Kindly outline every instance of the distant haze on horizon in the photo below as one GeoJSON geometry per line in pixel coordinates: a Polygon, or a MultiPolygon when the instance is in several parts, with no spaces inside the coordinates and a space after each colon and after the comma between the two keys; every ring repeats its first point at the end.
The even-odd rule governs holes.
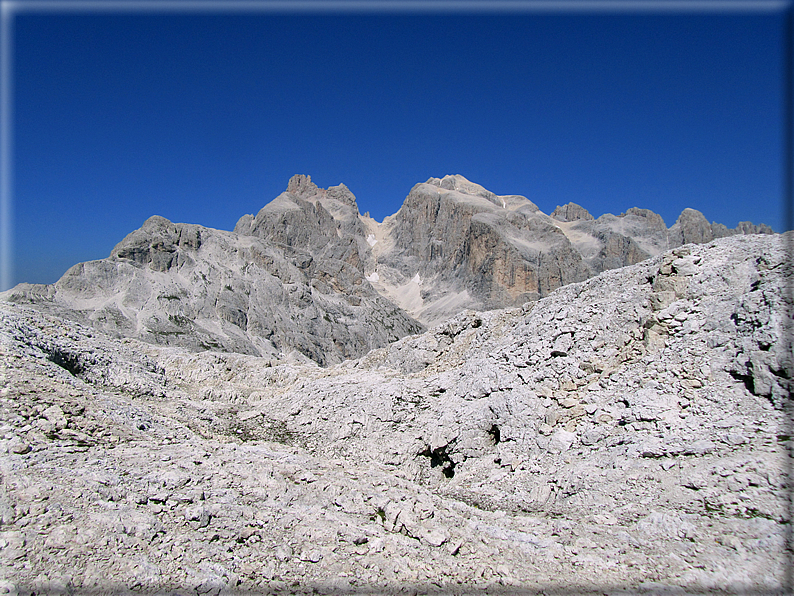
{"type": "Polygon", "coordinates": [[[397,211],[413,184],[457,173],[497,194],[523,194],[547,214],[567,202],[579,203],[596,217],[640,206],[661,214],[669,228],[687,206],[732,229],[742,220],[768,224],[777,232],[784,231],[782,196],[782,12],[592,12],[432,13],[378,12],[310,14],[291,10],[288,2],[281,13],[18,12],[13,17],[13,282],[53,283],[74,263],[107,257],[114,245],[153,215],[230,231],[242,215],[255,212],[285,190],[292,174],[308,174],[320,188],[343,183],[355,194],[360,209],[380,221],[397,211]]]}

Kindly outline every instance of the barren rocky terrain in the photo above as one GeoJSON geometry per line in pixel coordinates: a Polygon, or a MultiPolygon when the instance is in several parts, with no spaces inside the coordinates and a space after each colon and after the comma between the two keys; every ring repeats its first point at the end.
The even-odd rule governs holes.
{"type": "MultiPolygon", "coordinates": [[[[785,413],[793,370],[786,325],[792,272],[785,247],[791,236],[749,234],[678,246],[632,264],[544,291],[538,300],[484,312],[465,310],[412,336],[409,316],[401,338],[347,360],[326,357],[321,364],[296,351],[204,350],[123,334],[59,309],[55,295],[64,287],[17,290],[0,303],[1,390],[0,594],[247,594],[736,593],[782,593],[789,559],[784,546],[790,522],[787,475],[791,432],[785,413]]],[[[120,254],[135,238],[115,250],[115,265],[151,271],[157,252],[120,254]]],[[[362,283],[361,300],[376,309],[395,307],[362,283]]],[[[249,233],[271,234],[266,214],[243,223],[249,233]]],[[[171,254],[194,255],[179,240],[171,254]]],[[[562,224],[578,210],[560,210],[562,224]]],[[[366,254],[359,270],[369,275],[366,254]]]]}

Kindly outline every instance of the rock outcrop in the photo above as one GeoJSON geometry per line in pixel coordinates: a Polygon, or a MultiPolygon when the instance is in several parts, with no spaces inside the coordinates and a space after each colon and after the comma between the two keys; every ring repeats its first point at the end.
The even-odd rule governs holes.
{"type": "Polygon", "coordinates": [[[594,220],[595,218],[584,208],[579,205],[572,202],[570,202],[563,206],[557,206],[551,214],[551,217],[560,221],[567,222],[583,220],[594,220]]]}
{"type": "MultiPolygon", "coordinates": [[[[786,405],[794,373],[787,336],[792,273],[783,236],[746,235],[679,247],[643,262],[565,286],[521,307],[483,312],[466,311],[424,333],[404,338],[358,359],[327,367],[236,353],[200,352],[105,336],[92,328],[23,304],[0,303],[0,425],[0,590],[15,594],[96,594],[415,593],[775,593],[782,592],[792,558],[785,545],[789,516],[786,475],[791,437],[786,405]]],[[[174,248],[168,271],[202,263],[189,227],[178,233],[159,219],[174,248]]],[[[135,268],[164,267],[169,258],[133,242],[142,249],[118,261],[135,268]]],[[[200,230],[202,247],[218,240],[200,230]]]]}

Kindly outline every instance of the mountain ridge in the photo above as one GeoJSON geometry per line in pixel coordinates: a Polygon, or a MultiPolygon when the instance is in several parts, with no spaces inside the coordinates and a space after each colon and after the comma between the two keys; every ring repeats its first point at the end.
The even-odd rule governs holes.
{"type": "Polygon", "coordinates": [[[595,218],[579,205],[569,203],[546,215],[525,196],[497,195],[457,174],[431,179],[412,188],[399,211],[380,222],[360,213],[355,195],[343,184],[321,189],[306,175],[291,177],[286,190],[254,214],[242,215],[232,232],[191,224],[177,224],[155,215],[121,241],[106,259],[77,264],[53,285],[21,284],[0,295],[5,300],[29,303],[123,337],[134,337],[158,344],[227,351],[279,358],[289,353],[326,365],[353,358],[469,309],[484,310],[514,306],[542,298],[563,285],[584,280],[606,270],[634,264],[687,242],[701,243],[729,235],[773,232],[768,226],[744,223],[732,231],[720,224],[709,224],[700,212],[687,208],[669,230],[657,213],[634,207],[617,216],[608,214],[595,218]]]}

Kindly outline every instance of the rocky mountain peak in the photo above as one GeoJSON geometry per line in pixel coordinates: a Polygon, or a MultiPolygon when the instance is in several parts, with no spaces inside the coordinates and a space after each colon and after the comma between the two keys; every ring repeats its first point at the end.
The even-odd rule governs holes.
{"type": "Polygon", "coordinates": [[[296,174],[288,181],[287,192],[301,198],[311,197],[317,195],[320,191],[319,187],[311,181],[311,176],[308,175],[296,174]]]}
{"type": "Polygon", "coordinates": [[[292,177],[289,182],[285,193],[294,199],[306,200],[314,202],[320,202],[324,204],[324,208],[332,212],[340,210],[328,206],[327,200],[335,201],[347,207],[352,207],[356,215],[358,214],[358,208],[355,197],[348,187],[344,183],[324,189],[319,187],[311,181],[311,177],[307,175],[297,174],[292,177]]]}
{"type": "Polygon", "coordinates": [[[642,218],[646,221],[650,229],[661,230],[666,230],[667,228],[663,219],[660,215],[648,209],[644,209],[635,207],[631,207],[624,213],[619,216],[620,217],[634,216],[642,218]]]}
{"type": "Polygon", "coordinates": [[[441,179],[435,178],[431,178],[426,182],[438,187],[447,190],[457,191],[466,195],[481,197],[497,205],[501,205],[497,199],[497,195],[481,186],[468,180],[463,176],[459,174],[447,175],[441,179]]]}
{"type": "Polygon", "coordinates": [[[595,219],[586,209],[575,203],[570,202],[563,206],[557,206],[550,216],[558,221],[569,222],[583,220],[593,220],[595,219]]]}
{"type": "Polygon", "coordinates": [[[335,200],[354,209],[357,214],[358,212],[358,208],[355,196],[345,184],[341,183],[338,185],[329,187],[326,192],[326,197],[329,199],[335,200]]]}
{"type": "Polygon", "coordinates": [[[686,208],[681,213],[674,226],[682,244],[710,242],[713,238],[711,226],[702,213],[694,209],[686,208]]]}
{"type": "Polygon", "coordinates": [[[114,260],[128,261],[145,266],[154,271],[167,271],[173,266],[178,266],[193,262],[193,257],[200,246],[202,241],[201,226],[190,224],[176,224],[163,217],[155,215],[147,219],[139,230],[134,231],[124,238],[111,252],[110,258],[114,260]]]}

